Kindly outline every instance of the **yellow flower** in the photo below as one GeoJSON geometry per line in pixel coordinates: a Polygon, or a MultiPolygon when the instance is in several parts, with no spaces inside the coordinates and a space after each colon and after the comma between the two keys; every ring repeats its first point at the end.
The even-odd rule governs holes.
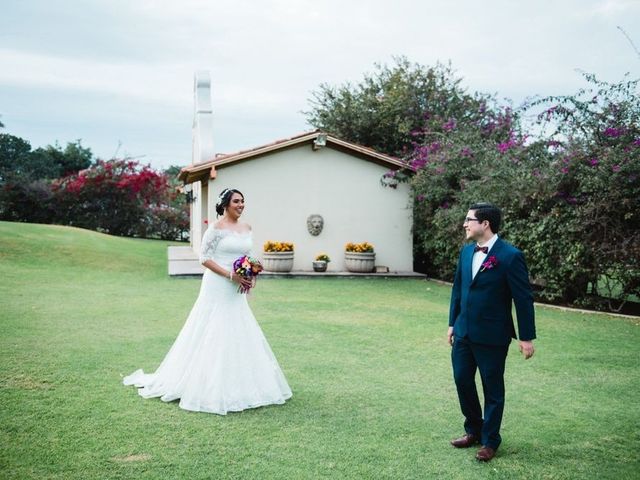
{"type": "Polygon", "coordinates": [[[289,242],[282,242],[266,241],[263,247],[264,252],[292,252],[294,249],[294,244],[289,242]]]}
{"type": "Polygon", "coordinates": [[[345,245],[345,252],[365,253],[370,252],[368,253],[374,252],[374,246],[367,242],[359,243],[357,244],[350,242],[345,245]]]}

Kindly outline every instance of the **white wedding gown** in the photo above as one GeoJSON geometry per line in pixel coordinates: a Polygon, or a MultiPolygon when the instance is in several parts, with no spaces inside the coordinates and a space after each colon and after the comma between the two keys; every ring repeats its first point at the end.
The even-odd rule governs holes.
{"type": "MultiPolygon", "coordinates": [[[[138,370],[123,379],[124,384],[139,387],[138,393],[145,398],[158,397],[167,402],[180,399],[179,406],[187,410],[222,414],[273,404],[282,404],[293,395],[284,375],[248,304],[246,294],[237,293],[238,285],[206,268],[202,281],[199,295],[183,327],[173,345],[156,371],[150,375],[138,370]]],[[[252,242],[250,233],[244,234],[209,227],[203,238],[200,260],[211,259],[229,271],[235,259],[250,252],[252,242]]]]}

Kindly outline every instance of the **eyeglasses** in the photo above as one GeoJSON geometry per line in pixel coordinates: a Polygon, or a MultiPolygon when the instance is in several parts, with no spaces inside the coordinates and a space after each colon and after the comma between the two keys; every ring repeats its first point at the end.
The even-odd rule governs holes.
{"type": "Polygon", "coordinates": [[[469,222],[476,221],[480,222],[480,220],[476,218],[474,218],[466,217],[463,223],[467,223],[469,222]]]}

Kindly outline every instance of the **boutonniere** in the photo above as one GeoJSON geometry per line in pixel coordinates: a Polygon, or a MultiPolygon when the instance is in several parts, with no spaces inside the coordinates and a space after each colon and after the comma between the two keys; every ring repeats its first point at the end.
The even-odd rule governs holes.
{"type": "Polygon", "coordinates": [[[488,257],[486,261],[485,262],[481,264],[481,267],[480,272],[484,272],[483,271],[492,269],[498,266],[499,262],[496,256],[491,255],[493,256],[488,257]]]}

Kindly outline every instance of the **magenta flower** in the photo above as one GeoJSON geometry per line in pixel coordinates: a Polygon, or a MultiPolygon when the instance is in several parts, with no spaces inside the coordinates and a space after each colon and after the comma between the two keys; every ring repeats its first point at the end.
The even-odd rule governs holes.
{"type": "Polygon", "coordinates": [[[499,153],[504,153],[510,149],[518,145],[518,144],[513,137],[513,132],[511,132],[509,140],[505,142],[498,144],[497,149],[501,152],[499,153]]]}
{"type": "Polygon", "coordinates": [[[483,263],[482,263],[480,271],[481,272],[492,269],[498,266],[499,262],[497,258],[493,255],[492,255],[483,263]]]}
{"type": "Polygon", "coordinates": [[[606,129],[605,129],[603,133],[604,135],[612,138],[616,138],[624,134],[624,128],[616,128],[610,127],[606,129]]]}
{"type": "Polygon", "coordinates": [[[488,122],[487,124],[483,125],[482,130],[483,128],[483,133],[490,135],[496,128],[496,124],[493,122],[488,122]]]}
{"type": "Polygon", "coordinates": [[[615,165],[613,166],[612,167],[612,171],[618,173],[616,172],[620,172],[621,168],[621,166],[619,165],[615,165]]]}
{"type": "Polygon", "coordinates": [[[505,143],[502,143],[498,144],[497,149],[498,149],[500,153],[504,153],[508,151],[509,149],[509,145],[506,141],[505,143]]]}
{"type": "Polygon", "coordinates": [[[410,162],[411,167],[415,170],[417,170],[423,168],[427,163],[427,159],[425,158],[416,158],[410,162]]]}
{"type": "Polygon", "coordinates": [[[441,144],[438,142],[434,142],[428,146],[428,150],[430,153],[434,153],[438,152],[441,148],[441,144]]]}
{"type": "Polygon", "coordinates": [[[444,131],[448,132],[453,130],[456,128],[457,124],[456,120],[453,118],[449,118],[449,119],[442,127],[444,131]]]}
{"type": "Polygon", "coordinates": [[[599,162],[597,158],[594,158],[590,160],[590,165],[593,167],[597,166],[599,162]]]}

